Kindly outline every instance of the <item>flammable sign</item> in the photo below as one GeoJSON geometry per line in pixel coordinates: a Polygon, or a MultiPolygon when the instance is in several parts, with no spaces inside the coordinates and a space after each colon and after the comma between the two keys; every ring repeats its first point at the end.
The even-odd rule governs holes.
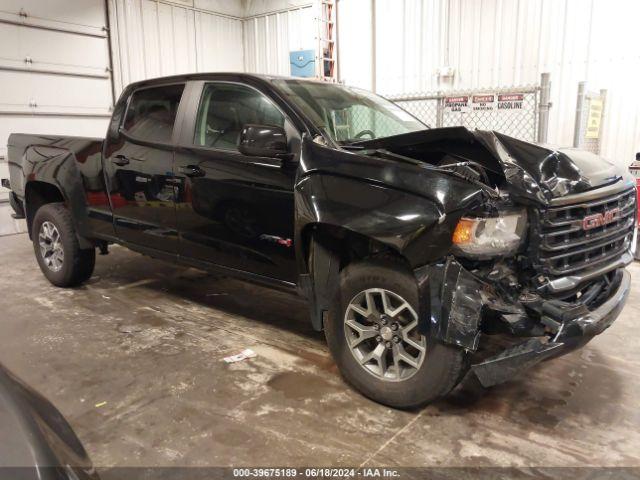
{"type": "Polygon", "coordinates": [[[462,95],[460,96],[452,96],[444,98],[444,104],[445,110],[452,112],[456,112],[465,113],[470,111],[469,100],[469,95],[462,95]]]}

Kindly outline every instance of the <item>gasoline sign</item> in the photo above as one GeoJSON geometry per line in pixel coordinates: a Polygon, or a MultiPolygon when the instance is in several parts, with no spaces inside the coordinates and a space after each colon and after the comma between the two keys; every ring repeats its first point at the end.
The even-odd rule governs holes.
{"type": "Polygon", "coordinates": [[[523,106],[524,94],[518,93],[512,93],[508,94],[498,94],[498,110],[522,110],[523,106]]]}

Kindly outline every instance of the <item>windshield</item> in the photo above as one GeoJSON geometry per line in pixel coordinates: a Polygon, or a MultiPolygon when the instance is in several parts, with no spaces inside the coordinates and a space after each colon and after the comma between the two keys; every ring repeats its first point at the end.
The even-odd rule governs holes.
{"type": "Polygon", "coordinates": [[[278,79],[273,81],[290,100],[312,120],[316,126],[323,130],[336,142],[347,143],[390,136],[422,130],[429,127],[393,103],[368,91],[351,87],[327,83],[278,79]]]}

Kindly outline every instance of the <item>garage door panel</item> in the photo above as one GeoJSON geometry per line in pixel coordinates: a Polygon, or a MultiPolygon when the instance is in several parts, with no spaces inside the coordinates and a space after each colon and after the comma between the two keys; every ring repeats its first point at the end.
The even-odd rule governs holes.
{"type": "Polygon", "coordinates": [[[17,21],[21,23],[28,23],[44,27],[83,31],[87,33],[105,36],[105,6],[103,0],[82,0],[80,8],[78,2],[67,0],[3,0],[0,9],[0,18],[10,21],[17,21]],[[24,12],[25,16],[20,15],[20,11],[24,12]]]}
{"type": "MultiPolygon", "coordinates": [[[[0,157],[0,179],[9,177],[8,165],[5,157],[0,157]]],[[[0,203],[8,200],[8,196],[9,190],[4,188],[0,186],[0,203]]]]}
{"type": "Polygon", "coordinates": [[[16,71],[0,71],[0,85],[11,85],[11,88],[0,89],[0,115],[7,112],[44,113],[50,114],[56,112],[85,114],[108,113],[111,102],[111,88],[109,79],[99,78],[69,76],[16,71]]]}
{"type": "Polygon", "coordinates": [[[30,70],[40,70],[83,75],[108,76],[107,67],[109,62],[107,45],[105,39],[69,33],[38,29],[10,24],[0,24],[0,66],[30,70]]]}

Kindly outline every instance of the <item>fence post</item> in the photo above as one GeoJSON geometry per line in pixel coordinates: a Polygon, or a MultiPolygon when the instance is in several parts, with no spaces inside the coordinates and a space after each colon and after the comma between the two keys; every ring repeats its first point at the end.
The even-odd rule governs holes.
{"type": "Polygon", "coordinates": [[[548,138],[548,133],[549,111],[551,106],[550,97],[550,73],[541,73],[540,96],[538,108],[538,120],[537,141],[540,143],[546,143],[548,138]]]}
{"type": "Polygon", "coordinates": [[[437,110],[436,111],[436,128],[440,128],[443,126],[444,120],[443,122],[444,116],[444,97],[442,93],[439,93],[438,95],[436,106],[437,110]]]}
{"type": "Polygon", "coordinates": [[[580,147],[581,140],[581,136],[583,121],[583,114],[585,95],[586,87],[586,83],[587,82],[583,81],[578,83],[578,89],[576,107],[576,113],[575,117],[574,130],[573,147],[580,147]]]}

